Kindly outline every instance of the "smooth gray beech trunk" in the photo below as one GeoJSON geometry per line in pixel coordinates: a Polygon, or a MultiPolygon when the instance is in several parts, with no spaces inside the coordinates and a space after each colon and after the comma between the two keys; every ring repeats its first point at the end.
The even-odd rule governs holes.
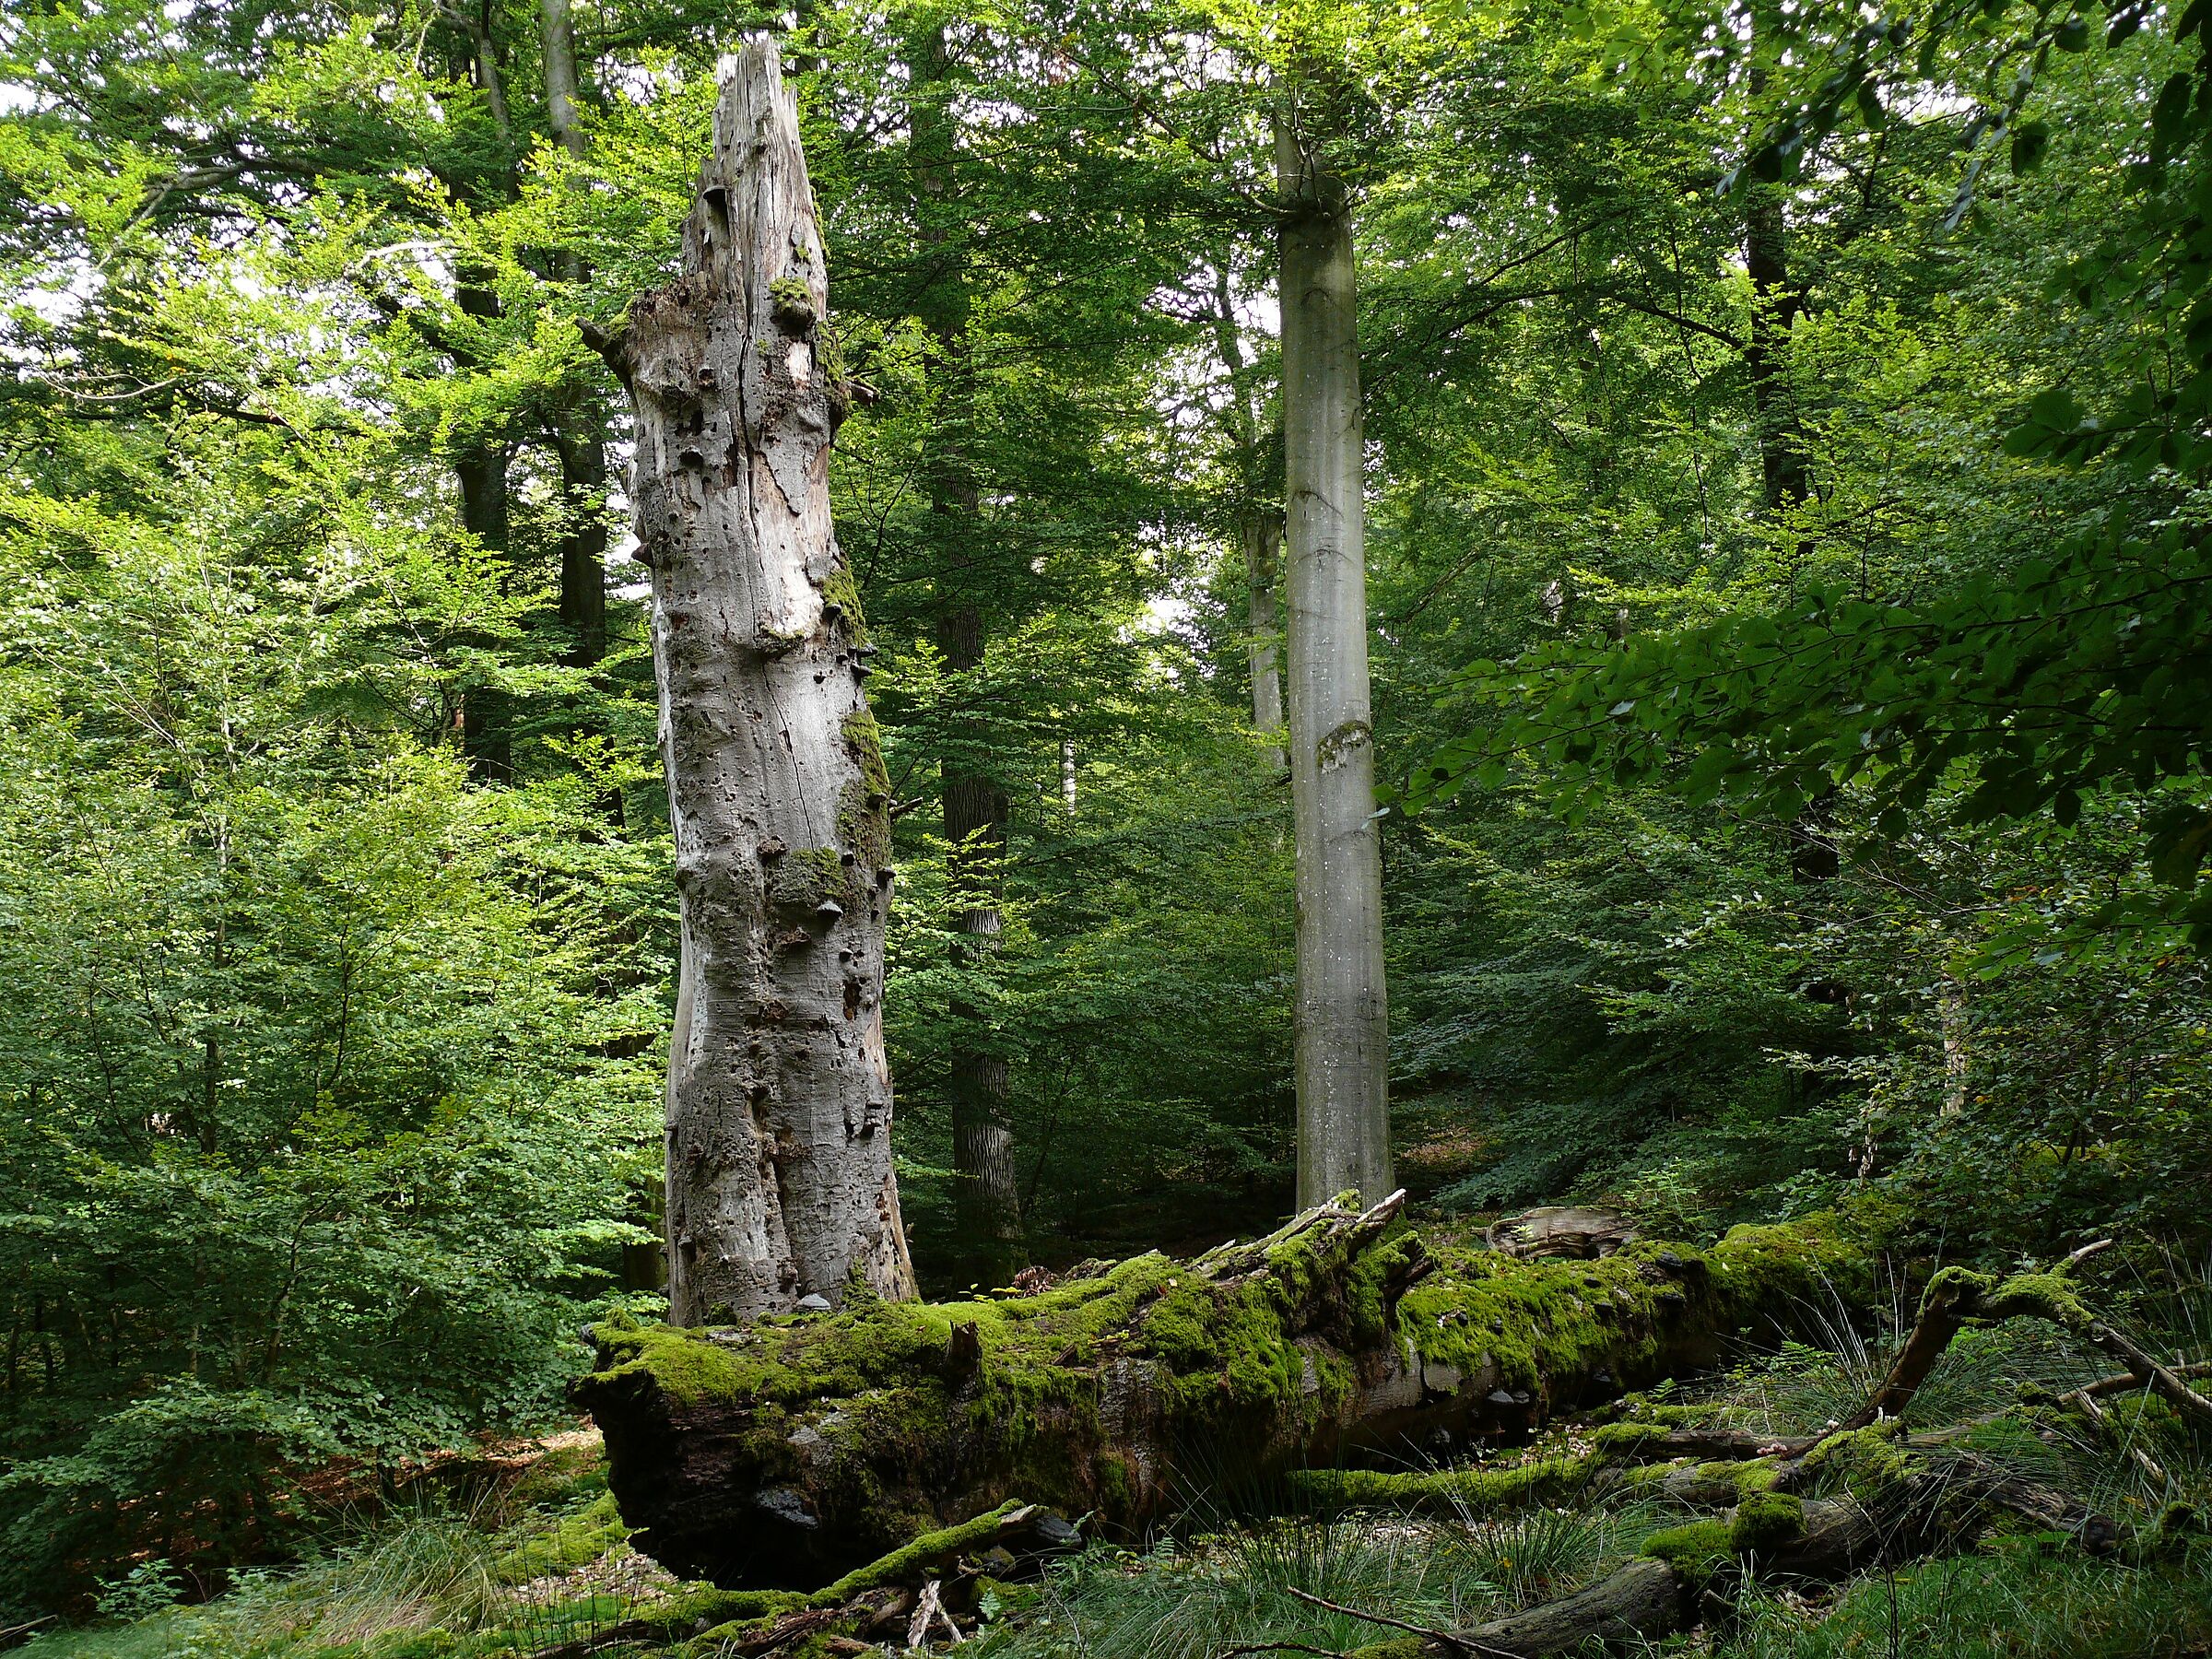
{"type": "Polygon", "coordinates": [[[836,1305],[855,1282],[890,1300],[914,1294],[891,1158],[892,1090],[880,1019],[889,882],[888,787],[862,683],[868,670],[853,581],[832,534],[825,475],[843,394],[822,354],[825,262],[796,124],[772,43],[759,43],[725,65],[713,142],[685,231],[683,276],[637,300],[618,350],[635,406],[637,443],[631,485],[639,559],[653,569],[653,632],[682,919],[681,976],[669,1065],[666,1229],[672,1322],[689,1324],[786,1310],[812,1293],[836,1305]]]}
{"type": "Polygon", "coordinates": [[[1371,1203],[1393,1190],[1388,1124],[1387,1010],[1382,948],[1380,833],[1375,813],[1364,567],[1363,457],[1352,229],[1347,191],[1295,128],[1292,112],[1277,111],[1275,137],[1282,203],[1280,293],[1287,527],[1288,736],[1295,839],[1297,982],[1295,1021],[1299,1205],[1306,1207],[1349,1190],[1371,1203]]]}

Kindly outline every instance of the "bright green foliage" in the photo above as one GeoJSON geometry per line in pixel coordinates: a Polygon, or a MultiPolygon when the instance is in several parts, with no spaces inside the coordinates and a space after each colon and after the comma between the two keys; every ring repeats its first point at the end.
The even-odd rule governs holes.
{"type": "MultiPolygon", "coordinates": [[[[2009,136],[2008,217],[2047,209],[2029,177],[2059,153],[2069,176],[2105,195],[2122,229],[2071,266],[2035,257],[2054,293],[2077,297],[2089,315],[2072,329],[2108,347],[2092,370],[2036,362],[2041,341],[2022,342],[2022,380],[2057,382],[2024,403],[2009,385],[2001,455],[1985,430],[1977,446],[1991,466],[2026,485],[2051,476],[2008,459],[2031,456],[2092,471],[2097,488],[2048,488],[2062,516],[2017,539],[1994,524],[1959,526],[1997,556],[1877,573],[1868,556],[1891,525],[1866,520],[1855,573],[1821,580],[1822,529],[1833,546],[1855,466],[1839,458],[1782,594],[1640,638],[1601,656],[1565,642],[1524,653],[1507,669],[1477,663],[1460,681],[1471,701],[1505,705],[1506,716],[1454,739],[1416,770],[1412,799],[1499,777],[1515,756],[1541,754],[1556,794],[1573,803],[1644,780],[1667,778],[1695,801],[1727,797],[1787,820],[1842,788],[1885,838],[1900,838],[1947,780],[1971,783],[1956,816],[1968,824],[2025,819],[2049,808],[2062,829],[2080,818],[2085,797],[2117,789],[2141,800],[2151,874],[2166,891],[2110,896],[2088,925],[2205,924],[2212,911],[2190,897],[2205,850],[2201,534],[2183,502],[2204,481],[2205,331],[2199,323],[2207,121],[2191,88],[2212,82],[2212,54],[2187,69],[2145,6],[2114,0],[2104,48],[2092,50],[2084,18],[2060,10],[1997,6],[1914,22],[1816,6],[1767,17],[1795,57],[1748,112],[1759,135],[1742,171],[1722,180],[1723,202],[1799,182],[1813,154],[1881,153],[1893,131],[1885,100],[1947,86],[1975,109],[1962,143],[1971,152],[1942,228],[1958,229],[1999,140],[2009,136]],[[2053,146],[2053,123],[2073,126],[2072,140],[2053,146]]],[[[1616,66],[1704,53],[1700,16],[1683,15],[1650,32],[1630,20],[1604,49],[1616,66]]],[[[2173,32],[2212,53],[2201,13],[2189,13],[2173,32]]],[[[1837,322],[1864,308],[1815,294],[1813,302],[1837,322]]],[[[1802,343],[1819,352],[1819,321],[1802,343]]]]}
{"type": "Polygon", "coordinates": [[[1842,1655],[1887,1652],[1893,1639],[1900,1653],[1939,1653],[1958,1659],[2132,1659],[2164,1643],[2203,1641],[2212,1630],[2212,1602],[2204,1575],[2183,1566],[2144,1571],[2061,1554],[1964,1558],[1923,1565],[1888,1582],[1873,1576],[1852,1586],[1816,1618],[1777,1601],[1754,1603],[1745,1626],[1713,1643],[1716,1659],[1842,1659],[1842,1655]]]}
{"type": "MultiPolygon", "coordinates": [[[[1983,1267],[2107,1231],[2196,1230],[2212,1132],[2212,992],[2181,930],[2208,925],[2194,885],[2205,846],[2206,41],[2201,11],[1986,6],[1873,18],[1846,6],[1019,4],[812,6],[786,43],[829,241],[835,365],[860,384],[831,468],[849,574],[830,594],[873,629],[878,728],[847,733],[888,804],[830,803],[846,836],[888,836],[898,865],[887,1003],[909,1215],[926,1277],[953,1283],[951,1067],[980,1042],[1006,1058],[1030,1252],[1057,1264],[1264,1232],[1288,1202],[1290,855],[1284,790],[1249,724],[1240,523],[1276,509],[1270,99],[1293,95],[1357,194],[1377,740],[1410,806],[1384,818],[1400,1167],[1451,1210],[1604,1195],[1671,1237],[1810,1212],[1875,1184],[1983,1267]],[[1009,803],[1004,858],[957,857],[937,834],[947,771],[986,779],[1009,803]],[[1749,214],[1777,208],[1789,274],[1762,292],[1745,268],[1749,214]],[[956,601],[980,612],[982,660],[951,666],[940,622],[956,601]],[[987,954],[962,924],[986,900],[1005,922],[987,954]]],[[[645,1307],[673,930],[647,642],[618,545],[604,655],[582,651],[563,552],[621,503],[564,471],[580,438],[623,439],[623,396],[587,342],[672,267],[713,103],[712,60],[765,12],[615,0],[579,17],[583,153],[551,143],[537,7],[104,4],[21,7],[0,42],[0,1265],[12,1289],[0,1441],[0,1601],[88,1586],[138,1549],[217,1563],[297,1546],[300,1475],[335,1453],[382,1465],[547,1410],[626,1260],[645,1307]],[[504,524],[469,516],[460,472],[503,473],[504,524]]],[[[1575,1268],[1512,1290],[1455,1258],[1453,1291],[1481,1320],[1432,1332],[1433,1359],[1514,1382],[1593,1354],[1629,1281],[1575,1268]]],[[[1230,1354],[1202,1353],[1206,1319],[1167,1294],[1147,1336],[1189,1390],[1270,1399],[1299,1378],[1256,1305],[1230,1354]]],[[[1013,1421],[1062,1397],[1043,1347],[983,1299],[957,1306],[1024,1362],[1013,1421]]],[[[1076,1336],[1167,1271],[1159,1257],[1049,1315],[1076,1336]]],[[[756,1351],[655,1353],[700,1386],[799,1338],[770,1333],[756,1351]]],[[[870,1313],[891,1355],[944,1335],[870,1313]]],[[[1833,1264],[1747,1266],[1755,1293],[1833,1264]]]]}
{"type": "Polygon", "coordinates": [[[499,796],[466,790],[456,760],[423,745],[406,716],[434,717],[438,691],[402,642],[439,606],[427,548],[367,535],[378,515],[359,445],[297,457],[277,439],[199,418],[179,423],[166,453],[101,437],[54,451],[92,476],[139,476],[135,501],[63,524],[52,499],[18,495],[0,547],[9,583],[0,792],[0,978],[8,1110],[0,1135],[13,1383],[6,1396],[0,1545],[15,1573],[98,1558],[125,1529],[161,1547],[249,1550],[283,1535],[294,1507],[285,1469],[338,1453],[380,1459],[544,1414],[580,1353],[565,1337],[635,1235],[622,1211],[653,1111],[653,1069],[605,1053],[659,1021],[650,997],[598,994],[598,959],[645,874],[628,848],[581,843],[594,787],[582,778],[499,796]],[[349,499],[330,494],[333,474],[363,487],[349,499]]]}

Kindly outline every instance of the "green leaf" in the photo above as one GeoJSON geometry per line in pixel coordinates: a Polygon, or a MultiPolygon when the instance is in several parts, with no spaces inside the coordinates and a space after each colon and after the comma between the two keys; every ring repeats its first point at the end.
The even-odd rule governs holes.
{"type": "Polygon", "coordinates": [[[2152,147],[2154,158],[2170,159],[2183,147],[2187,130],[2194,83],[2193,77],[2187,73],[2176,72],[2164,80],[2153,109],[2152,123],[2152,147]]]}

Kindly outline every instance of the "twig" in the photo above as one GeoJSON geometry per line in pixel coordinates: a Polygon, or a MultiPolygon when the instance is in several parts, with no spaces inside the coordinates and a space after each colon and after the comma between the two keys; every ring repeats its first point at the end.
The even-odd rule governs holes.
{"type": "Polygon", "coordinates": [[[1275,1652],[1294,1652],[1316,1656],[1320,1659],[1347,1659],[1341,1651],[1323,1648],[1307,1643],[1286,1641],[1269,1641],[1232,1646],[1219,1651],[1213,1659],[1239,1659],[1239,1656],[1275,1652]]]}
{"type": "Polygon", "coordinates": [[[2136,1378],[2166,1398],[2171,1405],[2212,1424],[2212,1401],[2190,1388],[2182,1377],[2119,1331],[2093,1319],[2080,1334],[2090,1343],[2101,1348],[2130,1369],[2136,1378]]]}
{"type": "Polygon", "coordinates": [[[2062,1403],[2072,1406],[2080,1413],[2102,1437],[2120,1440],[2124,1448],[2133,1459],[2162,1489],[2171,1491],[2174,1484],[2167,1471],[2130,1436],[2119,1437],[2110,1419],[2086,1390],[2078,1390],[2063,1397],[2062,1403]]]}
{"type": "Polygon", "coordinates": [[[1442,1643],[1459,1652],[1496,1655],[1500,1659],[1515,1659],[1514,1655],[1454,1633],[1419,1625],[1336,1603],[1291,1586],[1285,1586],[1293,1597],[1330,1611],[1379,1625],[1396,1629],[1442,1643]]]}
{"type": "MultiPolygon", "coordinates": [[[[2124,1371],[2089,1382],[2077,1392],[2093,1397],[2114,1394],[2132,1392],[2144,1386],[2145,1380],[2133,1372],[2124,1371]]],[[[2212,1376],[2212,1361],[2199,1361],[2168,1368],[2175,1377],[2189,1379],[2212,1376]]]]}
{"type": "Polygon", "coordinates": [[[2115,1241],[2111,1238],[2105,1238],[2083,1246],[2069,1254],[2053,1268],[2053,1272],[2063,1273],[2068,1271],[2088,1257],[2112,1246],[2115,1241]]]}
{"type": "Polygon", "coordinates": [[[906,1647],[911,1651],[924,1647],[928,1640],[931,1627],[940,1611],[940,1581],[931,1579],[919,1593],[918,1604],[908,1629],[906,1647]]]}

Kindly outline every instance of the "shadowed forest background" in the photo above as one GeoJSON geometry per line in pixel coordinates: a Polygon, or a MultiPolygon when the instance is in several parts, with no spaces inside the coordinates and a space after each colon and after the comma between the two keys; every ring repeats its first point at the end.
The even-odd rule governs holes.
{"type": "Polygon", "coordinates": [[[2163,14],[1976,6],[1891,47],[1858,12],[1818,6],[813,5],[792,18],[724,3],[17,0],[0,33],[0,1601],[16,1621],[219,1591],[235,1567],[300,1559],[334,1490],[371,1497],[406,1464],[557,1420],[594,1318],[658,1314],[663,1096],[677,938],[643,572],[628,560],[629,406],[598,347],[675,264],[715,99],[714,60],[751,30],[780,30],[819,204],[838,371],[853,387],[830,483],[868,635],[897,864],[885,998],[905,1216],[925,1294],[1006,1283],[1014,1269],[1253,1237],[1292,1209],[1292,847],[1279,734],[1255,724],[1254,662],[1280,645],[1271,570],[1282,506],[1268,77],[1307,74],[1356,203],[1371,629],[1398,1174],[1446,1225],[1541,1201],[1603,1200],[1669,1239],[1856,1203],[1916,1218],[1947,1256],[2011,1265],[2120,1235],[2143,1295],[2202,1278],[2212,1132],[2203,905],[2206,472],[2197,44],[2163,14]],[[2033,611],[2018,657],[1977,618],[2033,611]],[[981,1175],[955,1127],[994,1135],[981,1175]]]}

